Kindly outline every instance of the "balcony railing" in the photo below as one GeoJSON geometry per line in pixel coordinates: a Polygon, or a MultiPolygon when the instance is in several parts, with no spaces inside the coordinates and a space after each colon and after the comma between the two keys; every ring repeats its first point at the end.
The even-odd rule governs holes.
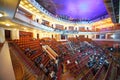
{"type": "Polygon", "coordinates": [[[36,22],[31,19],[30,19],[27,17],[17,12],[16,11],[15,18],[16,18],[24,22],[29,24],[30,25],[37,26],[35,27],[39,28],[43,30],[50,31],[54,31],[54,29],[41,24],[36,22]]]}
{"type": "Polygon", "coordinates": [[[18,19],[27,23],[30,23],[32,21],[30,19],[23,15],[17,12],[15,15],[15,18],[19,18],[18,19]]]}
{"type": "Polygon", "coordinates": [[[69,23],[72,24],[70,23],[74,24],[78,23],[76,24],[88,24],[93,22],[91,21],[87,22],[89,21],[77,21],[77,22],[64,19],[56,16],[49,12],[38,3],[34,0],[28,0],[30,3],[43,13],[47,15],[48,16],[60,21],[69,23]]]}
{"type": "Polygon", "coordinates": [[[36,27],[42,29],[40,30],[44,30],[50,32],[54,32],[52,31],[62,34],[94,34],[102,32],[102,33],[105,32],[105,33],[110,32],[115,32],[115,30],[118,31],[117,29],[120,29],[119,27],[117,27],[112,30],[110,29],[111,30],[102,31],[88,30],[81,31],[73,30],[72,31],[68,30],[61,30],[52,28],[37,22],[36,22],[33,20],[29,18],[24,15],[19,13],[20,12],[16,12],[15,17],[16,18],[22,21],[23,22],[28,23],[26,24],[32,25],[36,27]]]}

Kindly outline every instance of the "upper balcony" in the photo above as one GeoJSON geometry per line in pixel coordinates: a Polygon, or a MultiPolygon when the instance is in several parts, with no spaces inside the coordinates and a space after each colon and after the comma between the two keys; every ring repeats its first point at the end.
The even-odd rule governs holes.
{"type": "MultiPolygon", "coordinates": [[[[75,24],[71,26],[62,24],[63,23],[57,23],[55,22],[53,23],[48,20],[52,20],[48,18],[47,20],[40,16],[44,15],[38,10],[31,5],[32,4],[33,4],[34,2],[34,6],[35,4],[35,1],[34,0],[29,0],[27,1],[23,3],[24,2],[20,2],[20,4],[15,15],[15,19],[16,18],[19,20],[32,26],[34,26],[43,30],[50,31],[54,31],[58,33],[71,34],[79,34],[84,33],[103,32],[112,32],[112,31],[120,29],[118,25],[117,28],[112,22],[110,18],[104,19],[104,20],[93,23],[90,23],[86,25],[85,24],[81,25],[79,25],[75,24]],[[30,2],[27,6],[26,5],[28,2],[28,1],[30,2]],[[37,18],[35,17],[34,19],[34,16],[37,16],[37,18]],[[37,13],[41,13],[42,14],[37,14],[37,13]],[[31,8],[28,6],[32,6],[31,8]],[[31,3],[31,1],[33,2],[33,3],[31,3]],[[24,6],[22,5],[24,4],[24,6]],[[27,7],[23,7],[25,6],[27,7]],[[29,9],[26,9],[27,8],[29,9]]],[[[38,7],[43,10],[43,12],[47,13],[47,11],[45,11],[43,7],[42,7],[38,4],[36,2],[36,6],[40,6],[38,7]]]]}
{"type": "Polygon", "coordinates": [[[37,22],[26,16],[18,12],[16,12],[15,17],[16,19],[21,21],[22,22],[24,23],[22,24],[30,24],[28,25],[33,26],[41,29],[42,30],[50,31],[54,31],[54,29],[50,27],[48,27],[37,22]]]}
{"type": "Polygon", "coordinates": [[[44,24],[41,22],[42,23],[33,20],[31,17],[32,15],[29,14],[29,16],[25,15],[27,14],[22,14],[18,11],[17,13],[16,11],[15,18],[21,21],[30,25],[34,26],[43,30],[50,31],[54,31],[58,33],[71,34],[78,34],[85,33],[83,34],[87,33],[91,34],[89,33],[95,33],[99,32],[97,33],[102,32],[112,32],[120,30],[120,25],[117,24],[113,27],[101,28],[97,28],[87,29],[89,28],[86,29],[83,27],[84,28],[80,27],[80,28],[75,30],[73,25],[73,29],[72,30],[70,29],[64,29],[60,30],[62,29],[52,28],[54,27],[47,25],[49,24],[44,24]]]}
{"type": "MultiPolygon", "coordinates": [[[[74,21],[74,19],[63,17],[56,15],[54,15],[51,13],[37,2],[35,1],[37,0],[27,0],[29,4],[31,4],[32,5],[42,13],[46,15],[50,18],[55,19],[57,21],[66,23],[71,24],[87,24],[99,21],[100,20],[102,20],[109,17],[109,15],[106,15],[100,16],[94,19],[90,20],[84,19],[86,18],[76,19],[74,21]]],[[[24,3],[24,1],[23,0],[20,2],[24,3]]],[[[95,15],[94,13],[93,15],[95,15]]],[[[93,17],[93,16],[92,15],[92,17],[93,17]]]]}

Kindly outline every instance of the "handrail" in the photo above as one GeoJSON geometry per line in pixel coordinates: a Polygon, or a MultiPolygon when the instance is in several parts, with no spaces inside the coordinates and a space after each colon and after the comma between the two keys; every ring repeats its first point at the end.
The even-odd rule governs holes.
{"type": "Polygon", "coordinates": [[[98,77],[98,76],[101,72],[101,70],[105,67],[102,65],[95,75],[92,80],[96,80],[98,77]]]}
{"type": "Polygon", "coordinates": [[[62,70],[62,64],[60,63],[58,67],[57,78],[57,80],[61,80],[61,76],[63,68],[62,70]]]}
{"type": "Polygon", "coordinates": [[[111,70],[112,66],[112,62],[111,62],[105,75],[104,80],[108,80],[111,70]]]}
{"type": "MultiPolygon", "coordinates": [[[[83,23],[90,24],[88,22],[84,21],[79,21],[77,22],[68,20],[58,17],[47,11],[47,10],[34,0],[28,0],[28,2],[34,6],[39,10],[48,16],[60,21],[69,23],[72,24],[70,23],[75,24],[85,24],[83,23]]],[[[92,22],[91,20],[90,22],[92,22]]]]}
{"type": "Polygon", "coordinates": [[[89,70],[81,79],[82,80],[86,80],[86,79],[92,71],[93,69],[93,67],[90,69],[89,70]]]}
{"type": "Polygon", "coordinates": [[[51,52],[45,47],[47,46],[42,46],[43,49],[47,52],[50,57],[50,58],[55,60],[55,57],[51,54],[53,53],[49,53],[51,52]]]}

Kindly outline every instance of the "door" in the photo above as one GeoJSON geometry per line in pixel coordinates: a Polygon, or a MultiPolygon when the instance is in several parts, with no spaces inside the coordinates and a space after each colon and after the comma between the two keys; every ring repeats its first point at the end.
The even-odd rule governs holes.
{"type": "Polygon", "coordinates": [[[9,30],[5,30],[5,39],[7,40],[11,40],[11,31],[9,30]]]}

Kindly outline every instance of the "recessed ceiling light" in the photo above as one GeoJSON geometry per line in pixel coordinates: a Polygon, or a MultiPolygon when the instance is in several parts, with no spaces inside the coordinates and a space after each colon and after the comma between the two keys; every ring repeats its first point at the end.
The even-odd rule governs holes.
{"type": "Polygon", "coordinates": [[[3,17],[3,15],[4,14],[0,13],[0,17],[3,17]]]}
{"type": "Polygon", "coordinates": [[[24,30],[26,29],[25,27],[24,30]]]}
{"type": "Polygon", "coordinates": [[[11,25],[7,23],[7,24],[4,25],[9,26],[11,25]]]}

